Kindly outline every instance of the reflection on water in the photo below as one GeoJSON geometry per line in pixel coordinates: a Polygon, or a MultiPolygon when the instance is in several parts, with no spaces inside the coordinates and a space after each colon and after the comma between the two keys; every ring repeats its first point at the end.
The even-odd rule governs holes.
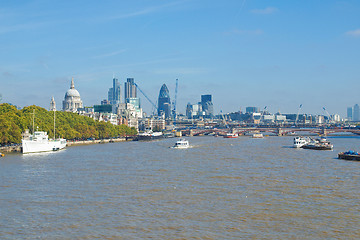
{"type": "Polygon", "coordinates": [[[293,137],[267,137],[263,139],[253,139],[249,137],[230,139],[211,137],[194,137],[188,139],[193,148],[178,150],[170,148],[177,139],[169,139],[152,142],[137,142],[115,143],[73,147],[55,153],[22,155],[10,154],[0,160],[0,204],[1,208],[0,231],[1,239],[136,239],[151,238],[160,239],[358,239],[360,235],[359,162],[338,160],[337,153],[346,150],[359,150],[360,137],[327,138],[334,144],[334,151],[317,151],[291,148],[293,137]]]}

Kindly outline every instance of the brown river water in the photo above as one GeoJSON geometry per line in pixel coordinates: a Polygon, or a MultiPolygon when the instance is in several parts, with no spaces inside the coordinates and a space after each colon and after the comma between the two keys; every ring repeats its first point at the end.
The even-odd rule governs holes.
{"type": "Polygon", "coordinates": [[[334,151],[319,151],[292,148],[293,137],[266,137],[262,139],[254,139],[247,137],[228,139],[217,137],[193,137],[187,138],[193,147],[188,149],[170,149],[177,139],[168,139],[150,142],[128,142],[69,147],[59,152],[23,155],[19,154],[9,154],[0,159],[0,239],[276,239],[360,239],[360,162],[337,159],[337,152],[351,150],[360,151],[360,136],[328,137],[334,145],[334,151]]]}

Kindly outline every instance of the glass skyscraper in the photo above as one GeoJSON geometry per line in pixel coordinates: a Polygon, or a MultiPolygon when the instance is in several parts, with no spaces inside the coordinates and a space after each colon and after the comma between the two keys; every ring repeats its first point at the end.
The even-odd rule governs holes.
{"type": "Polygon", "coordinates": [[[158,115],[160,116],[164,114],[166,119],[171,117],[171,105],[169,91],[166,85],[167,84],[163,84],[160,90],[158,101],[158,115]]]}
{"type": "Polygon", "coordinates": [[[202,110],[204,111],[205,115],[205,117],[209,118],[213,117],[213,110],[212,95],[206,94],[208,95],[201,95],[201,102],[202,110]]]}
{"type": "Polygon", "coordinates": [[[134,78],[127,78],[127,81],[125,83],[125,99],[132,98],[137,98],[137,88],[134,82],[134,78]]]}
{"type": "Polygon", "coordinates": [[[360,108],[358,104],[355,104],[353,108],[353,121],[360,121],[360,108]]]}
{"type": "Polygon", "coordinates": [[[121,86],[118,79],[117,78],[113,78],[113,87],[109,89],[108,94],[108,100],[112,106],[113,105],[118,104],[122,102],[121,87],[121,86]]]}

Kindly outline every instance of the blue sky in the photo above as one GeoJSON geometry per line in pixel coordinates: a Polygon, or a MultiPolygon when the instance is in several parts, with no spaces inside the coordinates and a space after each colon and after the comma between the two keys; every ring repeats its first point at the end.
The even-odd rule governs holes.
{"type": "MultiPolygon", "coordinates": [[[[323,107],[331,114],[338,113],[345,118],[346,108],[360,102],[360,0],[306,0],[300,1],[278,0],[271,1],[259,0],[177,0],[173,1],[157,0],[105,1],[0,1],[0,91],[4,102],[9,102],[22,107],[34,104],[47,108],[53,95],[59,110],[72,77],[85,105],[91,106],[106,98],[108,89],[112,84],[113,73],[122,83],[129,77],[133,77],[142,90],[155,102],[162,84],[167,84],[172,98],[174,96],[175,78],[179,78],[178,109],[184,113],[186,104],[200,101],[200,94],[212,94],[215,112],[228,112],[244,110],[246,106],[268,107],[269,112],[296,113],[301,103],[303,113],[324,114],[323,107]]],[[[144,110],[150,112],[152,107],[139,92],[144,110]]]]}

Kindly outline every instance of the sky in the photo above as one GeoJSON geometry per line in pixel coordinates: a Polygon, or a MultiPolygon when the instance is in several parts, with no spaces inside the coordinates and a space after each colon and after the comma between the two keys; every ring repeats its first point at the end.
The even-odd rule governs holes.
{"type": "MultiPolygon", "coordinates": [[[[299,1],[279,0],[268,1],[262,0],[160,0],[86,1],[78,0],[50,1],[46,0],[10,1],[0,0],[0,92],[3,101],[22,107],[34,104],[48,109],[53,95],[59,111],[72,78],[85,106],[93,106],[106,98],[114,75],[123,84],[126,78],[133,78],[144,93],[155,103],[163,83],[169,87],[171,99],[174,97],[176,79],[179,79],[177,108],[180,113],[185,113],[186,103],[198,103],[202,94],[212,94],[215,113],[245,111],[246,106],[266,107],[272,113],[297,113],[302,103],[301,113],[320,114],[326,115],[324,107],[329,114],[339,114],[346,118],[346,108],[360,102],[360,0],[303,0],[299,1]]],[[[145,112],[150,113],[152,108],[149,102],[138,92],[145,112]]]]}

